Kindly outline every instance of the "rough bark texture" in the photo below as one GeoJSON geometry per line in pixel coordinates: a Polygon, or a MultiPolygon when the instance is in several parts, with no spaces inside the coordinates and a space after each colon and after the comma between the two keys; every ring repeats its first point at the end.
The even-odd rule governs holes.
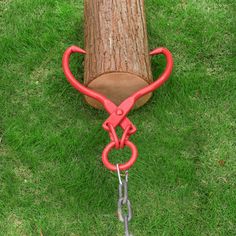
{"type": "MultiPolygon", "coordinates": [[[[104,94],[118,105],[123,100],[129,96],[134,92],[150,83],[152,79],[148,49],[146,25],[144,10],[144,0],[84,0],[85,6],[85,48],[87,52],[85,59],[85,71],[84,80],[86,85],[91,88],[104,94]]],[[[150,94],[140,100],[137,106],[143,105],[149,98],[150,94]]],[[[99,108],[99,104],[89,98],[85,99],[92,105],[99,108]]]]}

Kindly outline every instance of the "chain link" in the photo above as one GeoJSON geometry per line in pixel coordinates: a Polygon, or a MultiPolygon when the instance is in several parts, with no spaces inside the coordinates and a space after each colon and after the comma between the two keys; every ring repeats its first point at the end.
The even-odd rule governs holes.
{"type": "Polygon", "coordinates": [[[132,212],[131,203],[129,199],[128,198],[128,171],[125,172],[125,178],[126,179],[122,180],[119,168],[119,166],[117,163],[117,170],[119,182],[119,186],[118,191],[119,195],[118,204],[118,217],[120,221],[124,223],[125,235],[126,236],[131,236],[133,235],[129,233],[129,222],[131,221],[132,217],[132,212]],[[124,208],[128,209],[127,210],[127,213],[124,213],[124,208]]]}

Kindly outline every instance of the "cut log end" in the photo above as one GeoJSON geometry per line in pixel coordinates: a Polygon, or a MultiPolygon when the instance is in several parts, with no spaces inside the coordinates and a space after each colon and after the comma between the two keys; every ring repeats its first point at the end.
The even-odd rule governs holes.
{"type": "MultiPolygon", "coordinates": [[[[92,89],[101,93],[118,105],[135,92],[151,83],[153,81],[148,50],[148,45],[146,23],[144,8],[144,0],[134,0],[130,1],[122,0],[104,1],[98,0],[85,0],[85,48],[87,53],[85,57],[85,70],[84,81],[85,85],[92,89]]],[[[150,94],[138,100],[135,107],[139,107],[146,103],[151,96],[150,94]]],[[[94,107],[101,108],[100,104],[90,98],[86,97],[87,102],[94,107]]]]}
{"type": "MultiPolygon", "coordinates": [[[[140,77],[134,74],[125,72],[112,72],[114,73],[110,73],[104,74],[91,81],[88,85],[88,87],[104,95],[109,99],[115,103],[116,105],[120,105],[123,101],[137,91],[144,87],[148,85],[148,82],[143,79],[140,77]]],[[[87,96],[85,96],[85,101],[86,99],[87,103],[94,107],[98,109],[102,109],[104,107],[99,102],[87,96]]],[[[134,108],[137,108],[145,104],[150,98],[152,94],[151,93],[139,99],[136,103],[134,108]]]]}

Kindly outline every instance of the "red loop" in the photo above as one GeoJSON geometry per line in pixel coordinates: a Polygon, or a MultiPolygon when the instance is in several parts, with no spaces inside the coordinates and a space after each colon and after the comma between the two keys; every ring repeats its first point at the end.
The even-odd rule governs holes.
{"type": "Polygon", "coordinates": [[[110,137],[111,139],[115,144],[115,148],[118,149],[119,149],[120,146],[119,139],[115,130],[113,126],[109,123],[107,123],[109,130],[110,137]]]}
{"type": "Polygon", "coordinates": [[[132,127],[131,126],[127,126],[124,132],[120,141],[120,148],[123,149],[125,145],[125,143],[129,138],[130,134],[131,136],[130,132],[132,127]]]}
{"type": "MultiPolygon", "coordinates": [[[[131,150],[132,153],[130,158],[129,161],[124,164],[119,164],[119,168],[121,171],[128,170],[135,162],[137,158],[138,154],[137,148],[136,147],[133,143],[128,140],[125,142],[125,146],[128,146],[131,150]]],[[[108,155],[111,150],[111,149],[115,148],[115,142],[111,142],[111,143],[107,145],[102,154],[102,160],[104,164],[106,167],[107,168],[112,171],[117,171],[116,165],[110,163],[110,161],[108,159],[108,155]]]]}

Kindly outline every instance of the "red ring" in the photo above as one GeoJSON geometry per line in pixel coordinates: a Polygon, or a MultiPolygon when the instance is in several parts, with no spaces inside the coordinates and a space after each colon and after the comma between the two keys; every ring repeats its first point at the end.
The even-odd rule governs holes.
{"type": "MultiPolygon", "coordinates": [[[[128,161],[124,164],[119,164],[119,168],[121,171],[128,170],[135,162],[137,158],[138,154],[137,148],[136,147],[133,143],[128,140],[125,142],[125,146],[127,146],[131,149],[132,153],[131,157],[130,157],[129,161],[128,161]]],[[[103,163],[106,167],[107,168],[112,171],[117,171],[116,165],[110,163],[108,159],[108,155],[111,150],[111,149],[115,148],[115,142],[110,142],[105,148],[102,154],[102,161],[103,163]]]]}

